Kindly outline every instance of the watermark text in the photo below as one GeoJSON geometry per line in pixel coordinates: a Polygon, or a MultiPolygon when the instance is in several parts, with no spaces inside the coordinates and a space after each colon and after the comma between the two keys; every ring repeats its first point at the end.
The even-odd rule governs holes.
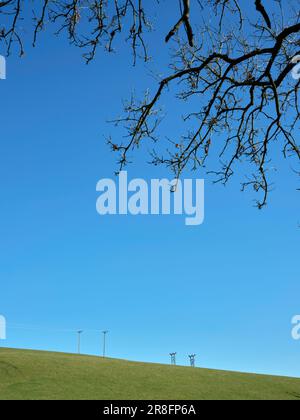
{"type": "Polygon", "coordinates": [[[185,224],[188,226],[196,226],[201,225],[204,221],[204,188],[205,190],[204,180],[196,179],[174,180],[170,181],[167,179],[152,179],[149,183],[142,179],[134,179],[128,182],[128,175],[126,171],[121,171],[118,177],[118,184],[115,180],[109,179],[101,179],[97,185],[96,190],[101,193],[97,200],[96,207],[97,211],[101,216],[108,215],[167,215],[185,215],[185,224]]]}
{"type": "Polygon", "coordinates": [[[1,80],[5,80],[6,78],[6,60],[4,56],[0,55],[0,78],[1,80]]]}
{"type": "Polygon", "coordinates": [[[6,320],[4,316],[0,315],[0,340],[5,340],[6,338],[6,320]]]}
{"type": "Polygon", "coordinates": [[[292,337],[295,341],[299,341],[300,339],[300,315],[295,315],[292,320],[292,326],[293,324],[292,333],[292,337]]]}
{"type": "Polygon", "coordinates": [[[300,80],[300,55],[296,55],[292,60],[291,63],[295,65],[292,70],[292,76],[294,80],[300,80]]]}

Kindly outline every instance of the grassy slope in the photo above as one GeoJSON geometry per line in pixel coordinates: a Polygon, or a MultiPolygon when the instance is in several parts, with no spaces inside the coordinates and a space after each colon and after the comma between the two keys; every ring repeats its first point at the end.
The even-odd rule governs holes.
{"type": "Polygon", "coordinates": [[[31,351],[0,349],[0,399],[96,399],[100,400],[133,399],[164,399],[168,400],[205,399],[300,399],[300,379],[295,379],[254,375],[179,367],[145,364],[83,356],[31,351]]]}

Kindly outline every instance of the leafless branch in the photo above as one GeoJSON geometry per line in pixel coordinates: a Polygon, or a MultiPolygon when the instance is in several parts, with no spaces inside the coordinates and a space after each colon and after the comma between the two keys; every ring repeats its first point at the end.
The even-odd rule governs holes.
{"type": "MultiPolygon", "coordinates": [[[[147,139],[154,142],[151,158],[154,165],[165,164],[178,178],[186,168],[205,170],[214,176],[214,181],[226,184],[233,176],[241,174],[242,162],[246,173],[241,182],[243,190],[249,187],[261,195],[257,202],[259,209],[266,205],[272,186],[273,159],[280,143],[283,157],[293,162],[293,173],[299,175],[300,171],[295,165],[299,165],[300,157],[298,133],[300,120],[299,95],[300,80],[293,79],[290,74],[295,64],[294,57],[300,54],[300,16],[298,0],[269,0],[267,5],[263,0],[252,0],[248,3],[237,0],[184,0],[180,0],[180,18],[167,35],[166,42],[175,39],[177,43],[177,52],[171,56],[171,73],[161,79],[155,92],[148,91],[142,99],[132,98],[125,103],[124,116],[113,122],[125,128],[125,137],[120,143],[109,137],[108,142],[114,152],[118,153],[118,169],[124,168],[131,160],[130,155],[147,139]],[[161,111],[163,98],[175,91],[177,98],[187,110],[183,116],[184,133],[173,136],[165,142],[158,130],[163,116],[161,111]],[[249,11],[250,6],[264,19],[262,24],[256,14],[249,11]],[[180,36],[181,27],[185,28],[186,35],[180,36]]],[[[147,62],[149,56],[145,36],[153,27],[153,8],[161,4],[157,1],[148,12],[149,1],[141,0],[42,0],[38,7],[34,5],[32,34],[33,46],[38,42],[39,34],[49,26],[53,27],[56,34],[67,34],[70,43],[82,49],[87,63],[93,60],[100,49],[110,52],[114,51],[118,41],[128,41],[133,51],[134,63],[141,57],[147,62]]],[[[23,0],[0,1],[0,44],[4,45],[9,55],[16,48],[21,56],[24,52],[23,37],[25,15],[24,10],[29,4],[23,0]]],[[[177,14],[177,5],[174,1],[172,7],[177,14]]]]}
{"type": "Polygon", "coordinates": [[[262,3],[262,0],[255,0],[255,3],[256,9],[263,17],[266,23],[270,29],[272,28],[271,21],[267,12],[266,11],[266,10],[262,3]]]}
{"type": "Polygon", "coordinates": [[[190,0],[183,0],[183,13],[180,19],[179,20],[171,30],[167,36],[166,39],[167,44],[171,38],[179,31],[180,27],[184,24],[189,43],[189,44],[192,48],[194,45],[194,36],[192,28],[190,22],[190,0]]]}

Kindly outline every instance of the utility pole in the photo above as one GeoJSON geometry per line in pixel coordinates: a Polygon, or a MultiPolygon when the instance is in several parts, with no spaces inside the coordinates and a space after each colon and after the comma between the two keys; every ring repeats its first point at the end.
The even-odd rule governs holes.
{"type": "Polygon", "coordinates": [[[170,353],[171,361],[171,365],[177,366],[176,365],[176,357],[177,353],[176,352],[174,353],[170,353]]]}
{"type": "Polygon", "coordinates": [[[193,355],[189,355],[189,356],[191,367],[195,368],[195,362],[196,354],[191,354],[193,355]]]}
{"type": "Polygon", "coordinates": [[[78,337],[78,354],[81,354],[81,336],[83,332],[84,331],[81,330],[77,331],[78,337]]]}
{"type": "Polygon", "coordinates": [[[104,331],[102,332],[103,336],[103,358],[107,357],[106,356],[106,337],[109,332],[110,331],[105,330],[107,331],[104,331]]]}

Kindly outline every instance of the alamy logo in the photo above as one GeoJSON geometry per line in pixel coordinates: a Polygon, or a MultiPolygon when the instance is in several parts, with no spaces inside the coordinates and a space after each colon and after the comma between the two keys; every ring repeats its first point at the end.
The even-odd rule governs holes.
{"type": "Polygon", "coordinates": [[[292,338],[297,341],[299,341],[300,339],[300,315],[297,315],[293,317],[292,322],[293,327],[292,330],[292,338]]]}
{"type": "Polygon", "coordinates": [[[291,63],[296,65],[292,68],[292,76],[295,80],[299,80],[300,78],[300,55],[296,55],[292,60],[291,63]]]}
{"type": "Polygon", "coordinates": [[[0,79],[5,80],[6,78],[6,61],[5,56],[4,58],[1,54],[0,56],[0,79]]]}
{"type": "Polygon", "coordinates": [[[0,315],[0,340],[5,340],[6,338],[6,320],[4,316],[0,315]]]}
{"type": "Polygon", "coordinates": [[[167,179],[152,179],[150,183],[142,179],[134,179],[128,182],[128,176],[126,170],[119,173],[118,186],[114,180],[110,179],[103,179],[98,182],[96,189],[101,194],[97,200],[96,208],[98,213],[102,216],[107,215],[160,215],[186,215],[185,224],[188,226],[196,226],[201,225],[204,221],[204,180],[196,179],[174,180],[170,181],[167,179]]]}

